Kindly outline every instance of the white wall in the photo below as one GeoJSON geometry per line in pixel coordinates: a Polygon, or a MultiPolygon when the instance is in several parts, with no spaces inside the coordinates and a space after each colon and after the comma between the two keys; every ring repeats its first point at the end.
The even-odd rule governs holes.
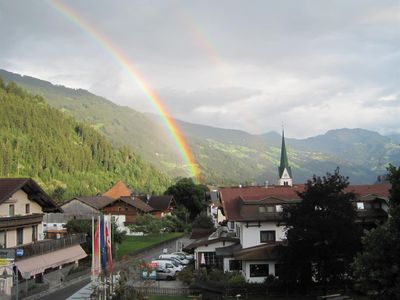
{"type": "Polygon", "coordinates": [[[18,190],[18,191],[14,193],[11,197],[0,205],[0,217],[8,217],[9,215],[9,205],[12,204],[14,205],[14,215],[17,216],[23,216],[27,215],[26,213],[26,209],[25,205],[30,204],[30,214],[38,213],[42,213],[43,212],[41,206],[37,203],[28,199],[28,195],[22,190],[18,190]]]}
{"type": "Polygon", "coordinates": [[[277,226],[276,222],[261,222],[259,228],[256,222],[249,222],[249,226],[250,225],[255,227],[246,227],[246,222],[238,222],[240,229],[240,242],[243,248],[253,247],[262,244],[260,241],[260,231],[271,230],[275,230],[276,241],[282,241],[285,237],[284,230],[284,226],[277,226]]]}

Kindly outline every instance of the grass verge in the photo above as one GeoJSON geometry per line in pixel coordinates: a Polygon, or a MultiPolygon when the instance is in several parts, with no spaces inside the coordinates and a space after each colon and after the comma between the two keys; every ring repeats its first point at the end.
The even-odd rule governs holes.
{"type": "Polygon", "coordinates": [[[153,234],[145,236],[127,236],[125,240],[120,244],[117,252],[117,256],[120,257],[140,250],[145,249],[157,244],[176,238],[180,237],[184,235],[184,233],[178,232],[171,232],[173,233],[153,234]]]}

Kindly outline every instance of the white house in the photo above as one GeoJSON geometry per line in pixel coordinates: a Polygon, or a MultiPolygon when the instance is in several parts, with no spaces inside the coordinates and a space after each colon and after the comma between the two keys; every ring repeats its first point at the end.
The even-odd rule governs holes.
{"type": "Polygon", "coordinates": [[[28,279],[33,277],[40,281],[44,272],[56,268],[61,267],[65,264],[76,262],[87,256],[80,244],[86,241],[86,235],[71,235],[60,240],[46,239],[42,233],[43,228],[42,224],[44,212],[62,212],[60,208],[40,187],[34,180],[25,178],[6,178],[0,180],[0,267],[0,273],[4,275],[0,279],[0,298],[5,295],[10,295],[13,282],[12,276],[18,275],[18,279],[13,280],[28,279]]]}

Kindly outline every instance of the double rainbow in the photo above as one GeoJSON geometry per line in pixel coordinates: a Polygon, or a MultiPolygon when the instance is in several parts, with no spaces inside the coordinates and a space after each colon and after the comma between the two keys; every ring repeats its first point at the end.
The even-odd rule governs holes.
{"type": "Polygon", "coordinates": [[[156,110],[161,116],[164,123],[168,131],[175,142],[182,158],[189,167],[190,175],[200,182],[200,171],[191,151],[190,150],[182,133],[168,113],[167,109],[159,97],[146,81],[144,78],[130,60],[104,35],[95,28],[74,10],[65,4],[55,0],[49,0],[49,4],[62,15],[72,22],[101,46],[105,50],[109,53],[112,58],[123,68],[127,71],[133,81],[141,88],[156,110]]]}

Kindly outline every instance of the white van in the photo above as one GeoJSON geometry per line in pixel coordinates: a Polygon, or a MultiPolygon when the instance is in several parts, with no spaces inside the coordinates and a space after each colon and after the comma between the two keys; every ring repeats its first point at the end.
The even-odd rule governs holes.
{"type": "Polygon", "coordinates": [[[167,259],[174,258],[181,262],[183,263],[181,264],[187,265],[189,262],[189,260],[180,258],[178,255],[170,254],[163,254],[159,256],[159,259],[167,259]]]}
{"type": "Polygon", "coordinates": [[[172,261],[168,260],[154,260],[150,263],[154,264],[158,265],[156,266],[158,267],[171,270],[174,274],[174,275],[183,269],[182,268],[181,266],[176,266],[172,261]]]}

